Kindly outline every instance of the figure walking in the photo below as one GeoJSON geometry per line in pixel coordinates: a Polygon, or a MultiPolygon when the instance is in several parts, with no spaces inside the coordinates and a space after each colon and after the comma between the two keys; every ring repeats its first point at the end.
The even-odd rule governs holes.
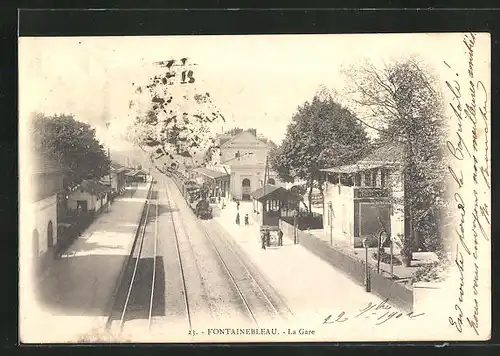
{"type": "Polygon", "coordinates": [[[278,246],[283,246],[283,233],[281,229],[280,229],[277,234],[278,234],[278,246]]]}
{"type": "Polygon", "coordinates": [[[267,247],[270,247],[270,231],[266,231],[265,238],[266,236],[266,243],[267,247]]]}
{"type": "Polygon", "coordinates": [[[239,199],[236,203],[237,207],[238,212],[239,210],[240,204],[239,199]]]}
{"type": "Polygon", "coordinates": [[[245,214],[244,221],[246,226],[247,225],[249,224],[249,218],[248,214],[249,213],[245,214]]]}
{"type": "Polygon", "coordinates": [[[236,224],[239,225],[240,225],[240,215],[241,214],[237,213],[236,218],[236,224]]]}

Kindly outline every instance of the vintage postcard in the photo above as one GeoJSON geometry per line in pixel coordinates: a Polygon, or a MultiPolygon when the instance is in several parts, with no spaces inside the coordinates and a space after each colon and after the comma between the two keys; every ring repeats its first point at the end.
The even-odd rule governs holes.
{"type": "Polygon", "coordinates": [[[454,341],[489,340],[491,333],[491,270],[490,35],[486,33],[108,37],[19,37],[20,192],[20,335],[22,343],[173,342],[235,342],[454,341]]]}

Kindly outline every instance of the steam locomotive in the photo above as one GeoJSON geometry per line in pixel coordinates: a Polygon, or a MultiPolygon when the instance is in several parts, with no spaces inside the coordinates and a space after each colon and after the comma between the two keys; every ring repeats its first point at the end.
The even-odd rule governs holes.
{"type": "Polygon", "coordinates": [[[193,181],[185,181],[182,185],[182,192],[188,204],[191,208],[197,217],[203,219],[211,219],[213,216],[211,207],[207,198],[207,193],[203,186],[200,185],[193,181]]]}

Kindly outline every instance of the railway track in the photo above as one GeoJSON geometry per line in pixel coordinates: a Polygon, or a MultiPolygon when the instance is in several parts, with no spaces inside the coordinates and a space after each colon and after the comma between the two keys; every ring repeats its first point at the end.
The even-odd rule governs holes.
{"type": "MultiPolygon", "coordinates": [[[[153,184],[148,192],[146,201],[125,273],[122,279],[113,310],[108,320],[107,328],[116,330],[120,334],[126,329],[127,333],[137,326],[142,330],[147,329],[157,331],[164,321],[168,321],[164,317],[156,318],[163,310],[155,315],[155,300],[160,296],[154,294],[162,281],[158,280],[158,273],[163,271],[157,271],[159,198],[157,184],[153,184]]],[[[215,321],[216,308],[209,299],[202,303],[196,297],[199,293],[209,295],[208,288],[203,278],[185,223],[174,218],[174,211],[180,211],[172,195],[172,186],[163,181],[167,202],[164,203],[168,209],[172,225],[170,236],[163,236],[170,239],[170,262],[176,256],[177,266],[170,265],[171,278],[177,280],[175,290],[170,289],[170,295],[176,294],[176,311],[183,308],[190,331],[207,321],[210,314],[215,321]],[[191,281],[189,286],[186,276],[191,281]]],[[[243,314],[247,314],[250,323],[258,327],[264,326],[265,320],[282,318],[280,311],[266,293],[266,289],[261,286],[241,257],[215,227],[208,231],[209,225],[201,223],[196,228],[206,237],[207,245],[217,259],[216,263],[220,265],[235,293],[235,297],[241,301],[243,314]]],[[[179,324],[172,319],[169,327],[178,328],[179,324]]],[[[186,210],[197,220],[189,206],[186,210]]],[[[166,309],[173,306],[168,302],[164,305],[166,309]]],[[[164,275],[169,275],[168,266],[164,275]]]]}
{"type": "Polygon", "coordinates": [[[169,215],[171,218],[174,235],[175,245],[176,249],[176,253],[179,265],[180,275],[182,282],[183,292],[186,312],[186,316],[190,330],[192,329],[192,323],[191,312],[189,304],[189,300],[186,283],[183,260],[181,256],[179,243],[178,232],[176,224],[174,220],[174,216],[173,214],[174,208],[172,203],[173,201],[170,196],[168,187],[166,185],[164,181],[163,183],[167,200],[167,205],[170,211],[169,215]]]}
{"type": "MultiPolygon", "coordinates": [[[[229,280],[234,288],[246,310],[248,317],[255,326],[260,327],[265,321],[274,320],[281,320],[292,314],[288,308],[282,305],[279,309],[275,304],[268,296],[266,292],[262,287],[241,257],[226,240],[218,230],[214,228],[208,230],[208,226],[202,223],[199,228],[209,242],[229,280]],[[265,318],[261,324],[259,321],[265,318]],[[285,313],[281,310],[286,309],[285,313]]],[[[180,185],[173,179],[173,180],[178,189],[180,185]]]]}
{"type": "MultiPolygon", "coordinates": [[[[293,313],[288,307],[279,294],[273,287],[266,282],[263,276],[261,276],[256,267],[249,261],[245,261],[248,257],[244,255],[244,251],[239,251],[234,241],[230,241],[226,236],[226,233],[222,231],[216,221],[209,224],[211,231],[214,231],[220,243],[230,256],[234,256],[234,258],[241,267],[240,274],[241,275],[240,279],[250,284],[253,288],[256,295],[263,299],[264,302],[267,307],[267,311],[278,319],[288,319],[293,317],[293,313]]],[[[205,227],[205,232],[210,239],[210,235],[205,227]]],[[[215,243],[212,238],[212,243],[215,243]]]]}
{"type": "Polygon", "coordinates": [[[142,213],[133,247],[128,259],[127,266],[119,288],[114,307],[106,325],[109,330],[114,322],[118,321],[118,333],[122,332],[126,323],[135,320],[147,320],[147,327],[150,329],[152,325],[152,316],[154,307],[156,282],[157,266],[156,260],[157,256],[158,234],[158,205],[157,192],[154,188],[157,184],[153,182],[148,191],[144,208],[142,213]],[[154,220],[154,228],[152,233],[147,233],[147,229],[150,225],[150,220],[154,220]],[[152,257],[145,256],[145,247],[148,243],[149,253],[152,257]],[[151,263],[146,265],[142,262],[152,259],[151,263]],[[147,288],[143,288],[146,284],[147,288]],[[143,292],[147,289],[147,293],[143,292]]]}
{"type": "MultiPolygon", "coordinates": [[[[180,211],[178,206],[170,192],[170,187],[164,182],[164,186],[170,210],[171,210],[170,216],[172,220],[172,224],[174,229],[174,233],[175,243],[178,254],[178,260],[181,265],[184,265],[183,260],[189,257],[192,258],[187,260],[188,266],[190,261],[191,263],[192,270],[196,270],[194,282],[199,281],[198,292],[198,297],[201,295],[205,297],[204,299],[208,300],[208,289],[204,280],[203,279],[199,264],[196,260],[194,248],[190,240],[188,232],[182,221],[176,222],[174,218],[173,211],[180,211]],[[179,235],[180,231],[184,237],[184,246],[189,252],[182,257],[179,239],[179,235]]],[[[197,305],[193,308],[191,308],[191,302],[187,297],[189,293],[194,294],[194,291],[188,290],[185,280],[186,273],[182,272],[182,275],[184,294],[186,296],[185,301],[190,330],[192,330],[194,324],[198,324],[196,321],[193,323],[193,318],[196,318],[198,312],[192,310],[200,309],[200,305],[197,305]]],[[[214,307],[208,301],[207,304],[204,311],[209,313],[210,317],[214,319],[214,307]]],[[[202,320],[200,321],[205,321],[202,316],[200,316],[202,320]]],[[[181,189],[176,185],[177,189],[181,189]]]]}

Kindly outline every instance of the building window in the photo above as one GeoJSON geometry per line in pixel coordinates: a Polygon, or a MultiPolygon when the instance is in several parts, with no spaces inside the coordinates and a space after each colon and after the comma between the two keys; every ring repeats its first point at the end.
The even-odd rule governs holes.
{"type": "Polygon", "coordinates": [[[371,172],[366,172],[365,175],[365,186],[370,186],[374,185],[372,183],[372,176],[371,172]]]}
{"type": "Polygon", "coordinates": [[[378,170],[374,170],[372,173],[372,184],[373,186],[377,186],[377,182],[378,170]]]}
{"type": "Polygon", "coordinates": [[[52,221],[50,221],[48,222],[47,233],[47,245],[49,249],[53,246],[53,225],[52,221]]]}
{"type": "Polygon", "coordinates": [[[386,187],[386,182],[387,170],[385,169],[381,169],[381,187],[384,188],[386,187]]]}
{"type": "Polygon", "coordinates": [[[339,175],[336,173],[332,173],[334,174],[328,174],[327,177],[327,181],[332,184],[337,184],[339,181],[339,175]]]}
{"type": "Polygon", "coordinates": [[[355,186],[359,186],[357,187],[361,186],[361,175],[360,173],[356,173],[355,176],[355,186]]]}
{"type": "Polygon", "coordinates": [[[344,186],[348,186],[350,187],[354,185],[354,181],[353,177],[349,175],[344,174],[340,176],[340,184],[344,186]]]}

